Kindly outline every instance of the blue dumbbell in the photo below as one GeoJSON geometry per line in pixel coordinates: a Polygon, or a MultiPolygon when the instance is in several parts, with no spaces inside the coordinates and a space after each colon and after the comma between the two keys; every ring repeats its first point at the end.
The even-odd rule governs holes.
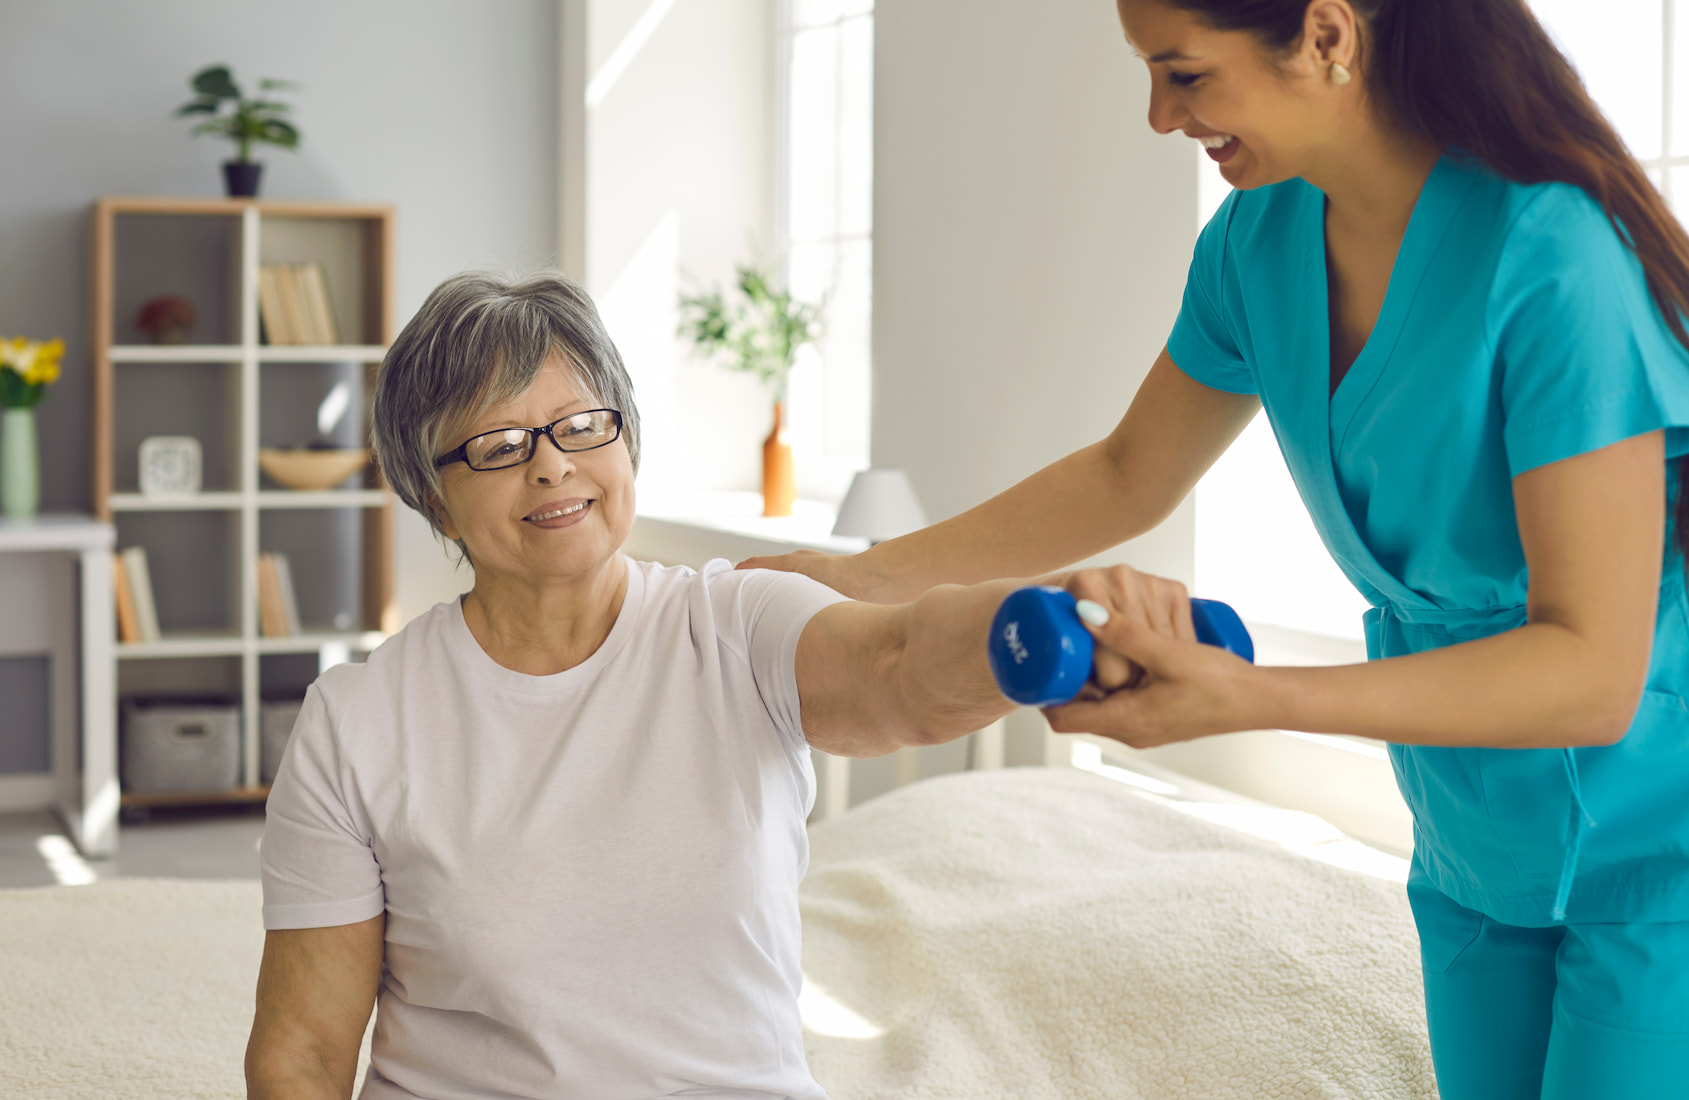
{"type": "MultiPolygon", "coordinates": [[[[994,619],[988,652],[991,668],[1004,695],[1015,702],[1034,707],[1057,706],[1073,700],[1091,675],[1095,642],[1077,615],[1075,597],[1065,590],[1047,585],[1018,588],[1005,599],[994,619]]],[[[1220,601],[1192,598],[1192,615],[1198,639],[1254,662],[1252,638],[1234,609],[1220,601]]]]}

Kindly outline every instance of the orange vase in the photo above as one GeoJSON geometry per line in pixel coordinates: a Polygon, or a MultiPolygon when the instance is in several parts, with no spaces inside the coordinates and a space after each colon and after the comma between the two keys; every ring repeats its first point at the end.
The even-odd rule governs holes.
{"type": "Polygon", "coordinates": [[[782,401],[774,404],[773,426],[763,445],[763,480],[764,516],[775,517],[792,515],[795,495],[792,449],[785,437],[782,401]]]}

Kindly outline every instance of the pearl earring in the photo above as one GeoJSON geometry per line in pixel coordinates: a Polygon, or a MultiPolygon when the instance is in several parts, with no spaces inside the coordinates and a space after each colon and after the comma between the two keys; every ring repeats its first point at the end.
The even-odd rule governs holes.
{"type": "Polygon", "coordinates": [[[1350,71],[1343,65],[1339,63],[1333,63],[1330,69],[1330,78],[1333,83],[1340,86],[1347,85],[1352,79],[1350,71]]]}

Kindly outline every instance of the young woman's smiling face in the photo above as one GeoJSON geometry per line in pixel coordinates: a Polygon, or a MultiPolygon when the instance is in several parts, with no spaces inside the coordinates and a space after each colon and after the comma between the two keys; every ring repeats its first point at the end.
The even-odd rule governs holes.
{"type": "MultiPolygon", "coordinates": [[[[478,472],[459,462],[443,468],[441,511],[445,535],[464,542],[480,582],[505,578],[540,587],[557,581],[586,580],[613,561],[630,532],[634,516],[634,473],[624,437],[592,450],[564,453],[545,438],[539,438],[532,460],[523,465],[478,472]]],[[[566,415],[599,407],[600,403],[580,383],[574,371],[554,352],[525,394],[454,430],[445,443],[453,447],[474,435],[506,428],[544,426],[566,415]]]]}
{"type": "Polygon", "coordinates": [[[1288,56],[1271,53],[1252,33],[1212,29],[1197,16],[1160,0],[1118,0],[1118,11],[1127,40],[1149,68],[1151,83],[1149,123],[1160,134],[1181,132],[1201,142],[1229,184],[1246,190],[1299,176],[1332,151],[1345,112],[1354,101],[1330,80],[1333,60],[1353,65],[1354,37],[1353,13],[1344,2],[1315,2],[1308,10],[1308,32],[1288,56]]]}

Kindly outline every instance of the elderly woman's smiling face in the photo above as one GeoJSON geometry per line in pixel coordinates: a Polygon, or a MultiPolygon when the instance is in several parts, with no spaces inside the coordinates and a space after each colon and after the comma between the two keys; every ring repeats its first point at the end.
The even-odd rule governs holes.
{"type": "MultiPolygon", "coordinates": [[[[630,532],[634,516],[634,474],[625,438],[591,450],[566,452],[541,437],[528,463],[495,470],[473,470],[462,461],[442,468],[440,512],[444,534],[465,543],[478,583],[507,579],[535,585],[587,578],[613,561],[630,532]]],[[[460,426],[446,438],[453,447],[478,434],[509,428],[533,428],[601,405],[557,353],[552,353],[525,394],[460,426]]]]}

